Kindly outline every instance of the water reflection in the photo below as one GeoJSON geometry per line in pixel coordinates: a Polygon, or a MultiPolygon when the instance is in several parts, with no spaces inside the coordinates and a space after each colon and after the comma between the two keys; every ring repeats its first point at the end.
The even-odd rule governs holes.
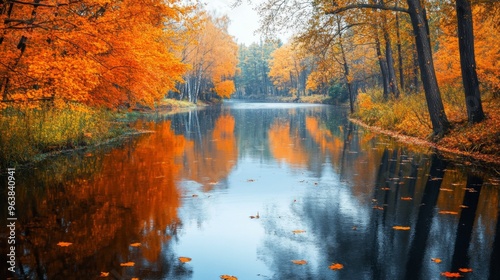
{"type": "Polygon", "coordinates": [[[109,279],[216,279],[223,274],[235,275],[242,279],[437,279],[444,271],[457,272],[462,268],[472,268],[472,272],[460,274],[469,279],[497,279],[499,255],[499,180],[491,174],[455,165],[424,149],[397,144],[390,139],[363,130],[346,121],[345,109],[318,105],[233,103],[223,106],[168,116],[153,116],[134,124],[153,133],[131,138],[119,147],[101,148],[93,151],[54,158],[31,169],[19,171],[17,202],[23,206],[18,215],[19,259],[17,276],[26,279],[98,279],[102,272],[109,272],[109,279]],[[334,262],[343,263],[344,269],[334,272],[327,267],[334,262]],[[183,264],[177,259],[181,256],[192,257],[192,262],[183,264]],[[301,259],[308,261],[307,265],[296,265],[290,261],[301,259]],[[394,231],[393,226],[410,227],[408,231],[394,231]],[[74,243],[68,247],[56,246],[61,241],[74,243]],[[135,262],[133,267],[120,266],[127,262],[135,262]],[[442,263],[432,262],[439,257],[442,263]]]}

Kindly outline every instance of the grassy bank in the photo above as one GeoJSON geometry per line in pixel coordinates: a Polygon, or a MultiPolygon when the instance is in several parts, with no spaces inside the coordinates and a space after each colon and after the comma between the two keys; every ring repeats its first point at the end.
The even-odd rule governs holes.
{"type": "MultiPolygon", "coordinates": [[[[36,161],[49,153],[95,145],[99,144],[124,134],[133,132],[128,123],[135,120],[145,113],[140,111],[120,112],[86,106],[79,104],[71,104],[61,108],[57,108],[48,105],[37,108],[33,108],[23,105],[11,106],[0,111],[0,159],[0,167],[12,167],[29,162],[36,161]]],[[[191,103],[165,100],[159,109],[165,111],[195,106],[191,103]]]]}
{"type": "MultiPolygon", "coordinates": [[[[464,96],[459,92],[451,90],[443,90],[443,99],[445,110],[452,127],[450,132],[437,142],[432,144],[450,151],[470,155],[486,160],[500,163],[500,100],[487,96],[483,96],[483,106],[487,119],[479,124],[469,125],[467,120],[464,96]]],[[[424,140],[432,133],[432,129],[424,96],[420,94],[405,96],[397,100],[384,101],[380,91],[369,91],[358,96],[358,108],[353,117],[368,125],[424,140]]]]}

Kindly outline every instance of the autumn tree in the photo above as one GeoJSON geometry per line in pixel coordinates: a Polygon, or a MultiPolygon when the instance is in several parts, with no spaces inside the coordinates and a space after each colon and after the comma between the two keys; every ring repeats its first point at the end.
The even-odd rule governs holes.
{"type": "Polygon", "coordinates": [[[272,59],[270,63],[271,66],[269,75],[275,86],[280,90],[287,94],[295,95],[298,97],[305,94],[307,76],[310,71],[310,60],[300,51],[300,47],[292,44],[285,44],[272,53],[272,59]]]}
{"type": "Polygon", "coordinates": [[[3,1],[0,7],[1,20],[0,27],[3,31],[0,43],[3,60],[0,65],[0,85],[3,103],[31,100],[53,100],[57,104],[69,102],[79,102],[91,104],[101,104],[111,107],[122,106],[133,107],[139,104],[152,106],[169,91],[175,88],[175,84],[181,80],[186,67],[175,54],[177,33],[175,27],[186,11],[186,7],[176,0],[162,1],[157,0],[133,1],[128,0],[118,1],[81,0],[61,3],[35,1],[31,2],[3,1]]]}
{"type": "Polygon", "coordinates": [[[224,98],[229,98],[235,91],[234,78],[237,72],[238,56],[238,47],[233,37],[229,35],[227,31],[229,20],[227,16],[217,18],[208,14],[202,10],[197,11],[200,20],[199,25],[194,29],[184,41],[183,56],[183,62],[190,64],[190,69],[184,77],[185,81],[185,85],[180,85],[181,98],[185,98],[195,103],[200,99],[206,100],[215,95],[224,98]]]}

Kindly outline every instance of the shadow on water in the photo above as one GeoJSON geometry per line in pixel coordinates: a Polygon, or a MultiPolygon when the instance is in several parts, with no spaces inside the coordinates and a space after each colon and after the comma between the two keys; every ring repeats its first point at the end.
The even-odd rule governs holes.
{"type": "MultiPolygon", "coordinates": [[[[109,279],[216,279],[223,274],[232,274],[241,279],[438,279],[444,271],[458,272],[467,279],[499,279],[500,180],[492,174],[453,164],[424,149],[395,143],[392,139],[366,131],[347,121],[345,109],[327,106],[291,104],[263,104],[232,103],[222,106],[165,116],[159,115],[139,120],[135,125],[139,128],[155,132],[127,140],[118,147],[103,147],[96,150],[57,157],[16,173],[16,202],[18,206],[16,230],[16,277],[22,279],[99,279],[107,273],[109,279]],[[345,268],[335,271],[328,268],[333,263],[341,263],[345,268]],[[180,263],[180,256],[192,257],[192,263],[180,263]],[[294,264],[291,260],[307,260],[305,265],[294,264]],[[71,242],[69,247],[58,246],[58,242],[71,242]],[[394,230],[395,225],[408,230],[394,230]],[[459,272],[466,267],[473,272],[459,272]]],[[[2,231],[1,248],[6,249],[6,232],[2,231]]],[[[6,253],[1,252],[0,261],[7,262],[6,253]]],[[[7,216],[6,208],[1,207],[2,218],[7,216]]],[[[0,199],[6,201],[7,193],[2,191],[0,199]]]]}

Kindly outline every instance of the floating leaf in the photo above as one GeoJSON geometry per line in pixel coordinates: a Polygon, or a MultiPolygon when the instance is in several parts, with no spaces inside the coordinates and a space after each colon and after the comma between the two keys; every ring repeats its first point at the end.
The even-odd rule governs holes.
{"type": "Polygon", "coordinates": [[[178,258],[180,262],[185,263],[190,262],[192,259],[188,257],[180,257],[178,258]]]}
{"type": "Polygon", "coordinates": [[[454,190],[447,188],[440,188],[440,191],[444,191],[451,192],[454,190]]]}
{"type": "Polygon", "coordinates": [[[257,213],[254,217],[253,215],[249,216],[251,219],[259,219],[260,217],[259,212],[257,212],[257,213]]]}
{"type": "Polygon", "coordinates": [[[411,201],[412,199],[412,197],[401,197],[401,200],[407,201],[411,201]]]}
{"type": "Polygon", "coordinates": [[[220,279],[227,280],[238,280],[238,278],[234,276],[228,275],[222,275],[221,274],[220,279]]]}
{"type": "Polygon", "coordinates": [[[141,246],[141,243],[133,243],[129,245],[132,247],[137,247],[141,246]]]}
{"type": "Polygon", "coordinates": [[[463,273],[468,273],[474,271],[470,268],[459,268],[459,271],[463,273]]]}
{"type": "Polygon", "coordinates": [[[305,233],[307,231],[303,230],[293,230],[292,232],[295,234],[305,233]]]}
{"type": "Polygon", "coordinates": [[[131,280],[139,280],[139,278],[133,277],[135,278],[131,278],[131,280]]]}
{"type": "Polygon", "coordinates": [[[384,208],[380,206],[374,206],[373,209],[380,210],[384,210],[384,208]]]}
{"type": "Polygon", "coordinates": [[[248,179],[247,182],[254,182],[256,180],[252,179],[248,179]]]}
{"type": "Polygon", "coordinates": [[[459,213],[455,211],[446,211],[442,210],[442,211],[437,212],[440,214],[458,215],[457,214],[459,213]]]}
{"type": "Polygon", "coordinates": [[[393,229],[397,230],[401,230],[406,231],[410,230],[410,227],[408,226],[393,226],[393,229]]]}
{"type": "Polygon", "coordinates": [[[461,205],[458,207],[465,209],[465,208],[469,208],[470,207],[465,205],[461,205]]]}
{"type": "Polygon", "coordinates": [[[58,243],[57,244],[57,245],[63,247],[67,247],[73,244],[69,242],[60,242],[58,243]]]}
{"type": "Polygon", "coordinates": [[[133,262],[128,262],[124,263],[121,263],[120,266],[127,267],[131,267],[135,265],[135,263],[133,262]]]}
{"type": "Polygon", "coordinates": [[[459,278],[463,277],[460,273],[456,272],[455,273],[451,272],[444,272],[440,274],[443,276],[449,278],[459,278]]]}
{"type": "Polygon", "coordinates": [[[334,270],[339,270],[343,269],[344,266],[342,264],[338,263],[332,263],[329,267],[329,269],[334,270]]]}
{"type": "Polygon", "coordinates": [[[391,188],[383,187],[385,188],[381,188],[381,190],[385,191],[389,191],[390,189],[391,188]]]}
{"type": "Polygon", "coordinates": [[[297,265],[303,265],[307,264],[307,261],[303,260],[292,260],[292,264],[293,263],[297,265]]]}
{"type": "Polygon", "coordinates": [[[101,272],[100,275],[100,277],[108,277],[109,276],[109,272],[101,272]]]}
{"type": "Polygon", "coordinates": [[[439,258],[431,258],[432,261],[436,263],[440,263],[443,261],[439,258]]]}

